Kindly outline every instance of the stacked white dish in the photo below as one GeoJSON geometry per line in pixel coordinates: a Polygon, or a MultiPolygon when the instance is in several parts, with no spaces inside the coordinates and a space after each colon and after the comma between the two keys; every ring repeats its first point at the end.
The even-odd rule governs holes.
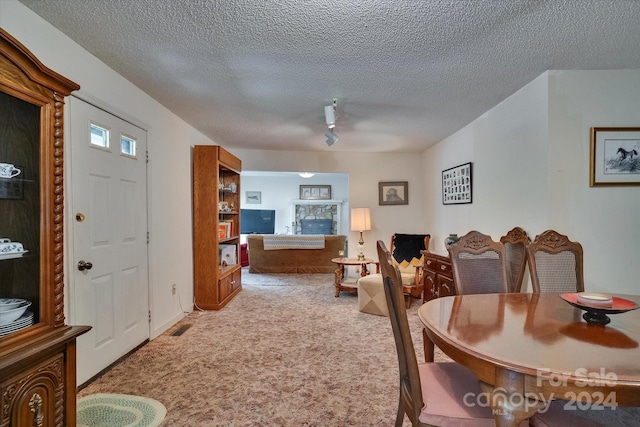
{"type": "Polygon", "coordinates": [[[11,298],[0,298],[0,336],[13,332],[33,324],[34,313],[26,310],[31,306],[31,302],[23,299],[11,298]]]}

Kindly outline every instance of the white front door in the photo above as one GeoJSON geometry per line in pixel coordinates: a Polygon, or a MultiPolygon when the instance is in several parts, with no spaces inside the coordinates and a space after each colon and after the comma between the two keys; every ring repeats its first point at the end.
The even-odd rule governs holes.
{"type": "Polygon", "coordinates": [[[71,151],[71,183],[72,201],[68,211],[72,218],[72,250],[70,288],[70,319],[73,324],[93,326],[91,331],[77,339],[77,382],[82,384],[137,346],[149,338],[149,299],[147,238],[146,167],[146,131],[132,124],[74,97],[70,97],[70,136],[68,145],[71,151]]]}

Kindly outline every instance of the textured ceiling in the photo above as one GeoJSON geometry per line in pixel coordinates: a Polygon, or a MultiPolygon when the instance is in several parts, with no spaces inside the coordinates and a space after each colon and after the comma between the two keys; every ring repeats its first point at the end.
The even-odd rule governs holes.
{"type": "Polygon", "coordinates": [[[613,69],[640,68],[640,2],[633,0],[462,0],[122,0],[20,0],[26,5],[141,89],[216,142],[227,147],[302,150],[419,152],[458,130],[548,69],[613,69]],[[325,144],[324,107],[334,98],[338,100],[335,132],[341,137],[331,148],[325,144]]]}

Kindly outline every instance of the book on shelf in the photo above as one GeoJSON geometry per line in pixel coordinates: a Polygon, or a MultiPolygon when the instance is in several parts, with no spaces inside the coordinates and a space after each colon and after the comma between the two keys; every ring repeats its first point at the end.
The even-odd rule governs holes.
{"type": "Polygon", "coordinates": [[[231,237],[231,224],[227,222],[219,222],[218,225],[218,238],[221,239],[226,239],[230,237],[231,237]]]}
{"type": "Polygon", "coordinates": [[[226,224],[228,233],[226,234],[226,238],[228,238],[237,234],[235,228],[234,220],[232,219],[221,219],[218,224],[226,224]]]}
{"type": "Polygon", "coordinates": [[[227,237],[227,231],[228,227],[226,224],[220,223],[218,225],[218,239],[221,240],[226,239],[227,237]]]}

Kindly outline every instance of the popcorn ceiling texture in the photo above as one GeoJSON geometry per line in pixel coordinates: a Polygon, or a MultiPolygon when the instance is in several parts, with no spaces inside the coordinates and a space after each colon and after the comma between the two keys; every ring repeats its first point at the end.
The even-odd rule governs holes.
{"type": "Polygon", "coordinates": [[[374,0],[276,0],[265,2],[250,0],[121,0],[99,1],[58,0],[54,1],[20,0],[26,5],[140,88],[216,142],[227,147],[307,150],[420,152],[473,121],[546,70],[640,68],[640,2],[623,0],[538,1],[514,0],[463,1],[459,0],[404,1],[374,0]],[[329,149],[324,142],[325,122],[322,108],[338,98],[336,129],[341,141],[329,149]]]}

